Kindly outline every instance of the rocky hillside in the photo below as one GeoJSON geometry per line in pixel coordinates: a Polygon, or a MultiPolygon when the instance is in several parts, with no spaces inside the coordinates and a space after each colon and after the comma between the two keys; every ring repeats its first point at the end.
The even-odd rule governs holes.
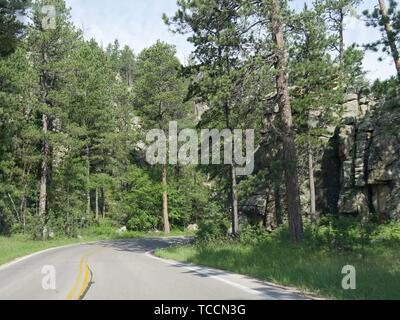
{"type": "Polygon", "coordinates": [[[400,104],[387,103],[385,104],[374,102],[366,96],[349,95],[345,107],[344,125],[336,130],[335,135],[331,140],[330,147],[325,154],[320,175],[320,185],[322,189],[319,201],[320,209],[347,214],[361,214],[370,212],[376,214],[381,222],[392,220],[400,221],[400,104]]]}
{"type": "MultiPolygon", "coordinates": [[[[322,154],[316,161],[315,171],[317,199],[317,209],[320,214],[342,214],[355,216],[370,213],[374,214],[379,222],[394,221],[400,221],[400,103],[387,103],[377,102],[366,96],[353,94],[347,96],[344,108],[343,123],[340,127],[328,129],[331,133],[327,147],[323,150],[322,154]]],[[[254,222],[263,219],[266,225],[275,224],[275,212],[285,209],[282,201],[285,196],[282,189],[279,194],[270,186],[267,191],[262,187],[256,192],[248,196],[240,203],[240,210],[243,218],[254,222]]],[[[256,155],[256,171],[269,168],[271,152],[269,146],[261,146],[256,155]]],[[[303,185],[302,190],[304,196],[303,203],[303,209],[305,213],[309,212],[308,183],[308,176],[302,176],[303,185]]]]}

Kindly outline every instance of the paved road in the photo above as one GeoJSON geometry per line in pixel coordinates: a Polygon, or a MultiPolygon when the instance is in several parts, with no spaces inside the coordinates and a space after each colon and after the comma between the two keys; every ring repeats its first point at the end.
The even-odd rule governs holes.
{"type": "Polygon", "coordinates": [[[288,290],[266,284],[257,280],[212,269],[202,268],[158,259],[147,253],[153,250],[181,243],[188,240],[180,238],[170,238],[168,239],[141,239],[117,241],[108,241],[91,244],[71,246],[48,251],[37,254],[15,263],[0,267],[0,300],[148,300],[266,300],[281,300],[304,299],[301,295],[288,290]]]}

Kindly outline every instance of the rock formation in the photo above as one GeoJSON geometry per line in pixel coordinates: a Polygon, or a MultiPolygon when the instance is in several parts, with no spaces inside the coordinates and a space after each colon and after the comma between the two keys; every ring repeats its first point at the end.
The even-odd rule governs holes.
{"type": "MultiPolygon", "coordinates": [[[[377,221],[383,222],[392,221],[400,221],[400,101],[388,103],[378,102],[368,95],[360,94],[349,94],[343,107],[342,125],[336,128],[327,128],[331,133],[331,137],[320,137],[328,141],[327,145],[315,161],[315,171],[317,198],[317,209],[320,214],[341,214],[357,216],[371,213],[375,215],[377,221]]],[[[270,180],[266,191],[264,185],[257,186],[254,192],[241,201],[240,205],[241,217],[251,223],[263,221],[265,225],[276,224],[274,219],[277,203],[270,180]]],[[[270,135],[261,146],[256,154],[256,174],[261,170],[274,171],[271,165],[276,153],[270,151],[277,141],[268,142],[272,139],[270,135]]],[[[308,176],[302,176],[303,211],[306,215],[309,211],[308,186],[308,176]]],[[[284,200],[284,193],[282,188],[279,198],[284,200]]],[[[287,209],[282,201],[283,210],[287,209]]]]}
{"type": "Polygon", "coordinates": [[[392,220],[400,221],[400,105],[396,107],[380,104],[365,96],[349,95],[345,105],[344,120],[344,125],[337,129],[331,145],[331,165],[322,166],[322,175],[326,179],[323,183],[324,197],[329,198],[325,203],[337,201],[337,207],[332,210],[344,214],[356,214],[375,213],[381,222],[392,220]],[[336,184],[336,192],[327,176],[336,174],[336,178],[331,178],[340,182],[336,184]],[[339,159],[339,166],[332,164],[339,159]]]}

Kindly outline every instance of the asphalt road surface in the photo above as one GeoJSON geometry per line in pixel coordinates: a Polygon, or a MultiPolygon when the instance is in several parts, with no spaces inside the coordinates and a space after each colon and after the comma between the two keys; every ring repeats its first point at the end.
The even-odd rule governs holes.
{"type": "Polygon", "coordinates": [[[141,239],[114,241],[107,241],[90,244],[70,246],[46,251],[25,258],[19,261],[0,267],[0,300],[160,300],[301,300],[305,298],[294,291],[275,286],[247,277],[218,270],[199,267],[155,258],[150,252],[157,249],[186,242],[183,238],[167,238],[162,239],[141,239]]]}

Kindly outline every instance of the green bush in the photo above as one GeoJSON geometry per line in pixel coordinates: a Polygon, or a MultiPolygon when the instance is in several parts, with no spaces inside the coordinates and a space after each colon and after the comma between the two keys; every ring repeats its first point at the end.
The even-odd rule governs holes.
{"type": "Polygon", "coordinates": [[[206,215],[199,225],[199,229],[196,240],[200,243],[205,242],[210,242],[214,241],[221,240],[227,237],[230,225],[230,223],[226,216],[223,212],[222,208],[213,203],[208,206],[205,210],[206,215]]]}
{"type": "Polygon", "coordinates": [[[254,245],[264,241],[268,239],[271,235],[263,228],[259,226],[246,225],[241,228],[241,229],[239,233],[239,239],[240,243],[247,245],[254,245]]]}
{"type": "Polygon", "coordinates": [[[318,228],[314,228],[311,226],[306,226],[306,234],[309,242],[322,247],[329,247],[339,251],[352,249],[358,243],[360,243],[361,235],[357,220],[353,217],[333,216],[323,218],[321,224],[318,228]]]}
{"type": "Polygon", "coordinates": [[[362,249],[372,241],[379,226],[374,220],[373,215],[367,218],[339,215],[337,216],[326,216],[321,219],[320,225],[316,228],[310,225],[306,225],[305,228],[306,241],[312,246],[330,248],[340,251],[347,251],[355,249],[362,249]]]}
{"type": "Polygon", "coordinates": [[[117,225],[112,221],[108,219],[103,219],[99,221],[93,226],[93,233],[98,236],[102,236],[104,235],[108,236],[113,235],[115,234],[117,229],[118,229],[118,225],[117,225]]]}
{"type": "Polygon", "coordinates": [[[400,242],[400,224],[393,223],[391,224],[378,226],[376,230],[373,232],[372,237],[372,241],[391,242],[400,242]]]}
{"type": "Polygon", "coordinates": [[[135,166],[130,166],[125,174],[123,178],[123,182],[125,190],[120,200],[119,198],[118,212],[123,218],[121,222],[124,225],[130,230],[135,231],[143,231],[152,229],[156,229],[160,221],[159,213],[162,202],[162,189],[160,184],[152,180],[148,173],[141,169],[135,166]]]}
{"type": "Polygon", "coordinates": [[[127,224],[127,228],[132,231],[149,231],[157,229],[157,227],[159,223],[159,218],[153,214],[154,215],[147,213],[149,212],[138,210],[133,217],[129,220],[127,224]]]}
{"type": "Polygon", "coordinates": [[[197,240],[200,242],[209,242],[213,241],[220,240],[227,237],[229,227],[225,223],[221,222],[217,222],[209,220],[205,220],[200,224],[198,233],[197,234],[197,240]]]}

